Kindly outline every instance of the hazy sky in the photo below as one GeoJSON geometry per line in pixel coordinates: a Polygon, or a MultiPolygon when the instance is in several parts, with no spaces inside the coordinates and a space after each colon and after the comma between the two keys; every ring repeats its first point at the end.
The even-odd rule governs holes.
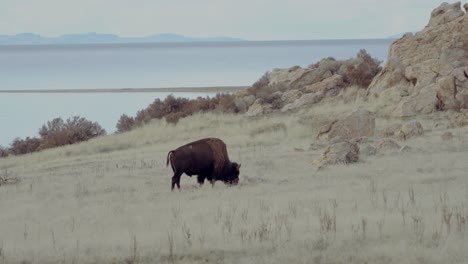
{"type": "Polygon", "coordinates": [[[31,32],[51,37],[71,33],[84,33],[88,32],[109,33],[127,37],[144,36],[160,33],[173,33],[196,37],[227,36],[245,38],[251,40],[295,39],[333,39],[356,38],[378,38],[410,31],[418,31],[427,24],[431,11],[443,2],[435,0],[394,0],[390,1],[374,0],[207,0],[0,0],[0,35],[8,35],[26,32],[31,32]]]}

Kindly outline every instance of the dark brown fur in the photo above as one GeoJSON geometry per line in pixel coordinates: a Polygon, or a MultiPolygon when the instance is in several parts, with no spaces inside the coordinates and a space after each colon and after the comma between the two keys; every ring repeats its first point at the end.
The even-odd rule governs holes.
{"type": "Polygon", "coordinates": [[[207,138],[189,143],[169,152],[167,156],[166,166],[170,164],[174,174],[172,181],[171,189],[173,190],[176,184],[179,190],[180,188],[180,178],[183,173],[187,174],[188,176],[197,175],[197,179],[200,185],[204,184],[204,179],[208,179],[213,185],[215,181],[220,180],[228,184],[237,184],[240,165],[229,160],[225,143],[221,140],[216,138],[207,138]]]}

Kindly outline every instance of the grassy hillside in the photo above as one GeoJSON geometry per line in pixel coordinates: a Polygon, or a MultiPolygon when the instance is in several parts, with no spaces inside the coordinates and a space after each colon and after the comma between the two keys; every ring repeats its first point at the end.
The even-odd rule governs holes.
{"type": "MultiPolygon", "coordinates": [[[[204,114],[184,118],[174,125],[160,121],[127,133],[97,138],[88,142],[27,155],[0,159],[0,177],[20,180],[0,187],[0,263],[199,263],[463,263],[468,259],[466,221],[468,217],[468,163],[468,136],[466,127],[450,130],[455,136],[451,141],[443,141],[440,136],[447,129],[434,125],[444,120],[444,115],[418,118],[425,129],[425,135],[399,143],[412,147],[408,153],[390,152],[374,156],[361,156],[357,164],[332,166],[318,171],[311,162],[320,156],[323,150],[312,146],[321,145],[314,139],[318,128],[328,120],[347,114],[355,105],[322,105],[292,114],[278,114],[250,119],[237,115],[204,114]],[[196,179],[184,175],[181,181],[182,192],[170,192],[172,171],[165,164],[168,151],[188,142],[208,136],[221,138],[226,142],[231,160],[242,163],[239,186],[229,188],[219,181],[213,188],[208,184],[198,188],[196,179]]],[[[394,120],[377,119],[377,130],[394,120]]]]}

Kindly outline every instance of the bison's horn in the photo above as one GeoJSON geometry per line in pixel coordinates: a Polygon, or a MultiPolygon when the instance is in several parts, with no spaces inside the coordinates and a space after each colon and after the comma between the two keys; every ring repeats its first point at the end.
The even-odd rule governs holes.
{"type": "Polygon", "coordinates": [[[240,169],[241,165],[242,164],[238,164],[237,169],[240,169]]]}

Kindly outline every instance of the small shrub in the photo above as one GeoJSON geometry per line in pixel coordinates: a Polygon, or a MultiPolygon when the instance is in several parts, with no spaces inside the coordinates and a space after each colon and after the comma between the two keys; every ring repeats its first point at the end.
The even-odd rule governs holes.
{"type": "Polygon", "coordinates": [[[28,138],[24,139],[16,138],[11,144],[9,151],[11,153],[14,155],[20,155],[34,152],[38,150],[40,145],[40,141],[39,139],[34,137],[32,138],[26,137],[28,138]]]}
{"type": "Polygon", "coordinates": [[[120,118],[116,126],[117,130],[117,133],[120,133],[131,130],[134,127],[135,123],[135,118],[128,116],[125,114],[123,114],[120,118]]]}
{"type": "MultiPolygon", "coordinates": [[[[218,94],[212,98],[206,97],[199,97],[195,99],[177,98],[172,95],[167,96],[164,100],[157,99],[145,109],[138,111],[136,116],[133,120],[133,124],[127,131],[136,126],[139,126],[147,123],[152,119],[160,119],[165,118],[168,123],[177,123],[179,119],[188,116],[195,114],[193,113],[215,111],[236,113],[241,111],[235,101],[235,96],[228,94],[218,94]]],[[[122,116],[117,125],[118,128],[127,122],[131,123],[131,117],[126,116],[122,116]]]]}
{"type": "Polygon", "coordinates": [[[342,63],[342,61],[338,61],[333,57],[327,57],[314,64],[309,65],[307,68],[320,70],[320,72],[324,73],[328,71],[330,71],[332,74],[337,72],[339,69],[342,63]]]}
{"type": "Polygon", "coordinates": [[[148,110],[147,109],[143,109],[139,111],[138,111],[135,118],[135,126],[139,126],[143,124],[147,123],[151,120],[151,116],[148,110]]]}
{"type": "Polygon", "coordinates": [[[176,113],[171,113],[165,116],[167,123],[171,123],[175,124],[180,120],[178,119],[182,118],[186,116],[183,112],[174,112],[176,113]]]}
{"type": "Polygon", "coordinates": [[[265,90],[266,86],[267,88],[269,84],[269,72],[266,72],[264,75],[251,86],[246,90],[248,95],[253,95],[257,97],[257,94],[264,90],[265,90]]]}
{"type": "Polygon", "coordinates": [[[82,117],[76,116],[70,118],[65,122],[60,118],[56,118],[41,127],[39,133],[41,137],[40,149],[45,149],[50,148],[82,142],[101,135],[105,135],[106,131],[96,122],[92,122],[82,117]]]}
{"type": "Polygon", "coordinates": [[[106,131],[96,122],[92,122],[82,117],[75,116],[66,120],[65,129],[69,133],[70,139],[71,144],[88,140],[95,137],[106,134],[106,131]]]}
{"type": "Polygon", "coordinates": [[[240,97],[235,97],[234,100],[235,107],[237,108],[240,113],[243,113],[247,111],[249,107],[253,102],[249,103],[244,96],[243,98],[240,97]]]}
{"type": "Polygon", "coordinates": [[[379,73],[381,69],[379,60],[370,56],[365,49],[361,49],[356,56],[357,57],[346,60],[337,60],[332,57],[325,58],[314,64],[309,65],[308,68],[316,71],[312,79],[315,81],[320,81],[331,75],[336,74],[342,75],[347,86],[357,85],[361,87],[368,87],[374,77],[379,73]]]}
{"type": "Polygon", "coordinates": [[[168,95],[164,101],[162,114],[165,115],[176,112],[184,112],[184,111],[189,103],[189,99],[183,98],[177,98],[172,95],[168,95]]]}
{"type": "Polygon", "coordinates": [[[255,89],[260,89],[268,85],[269,85],[269,72],[265,72],[263,76],[253,84],[252,87],[255,91],[255,89]]]}
{"type": "Polygon", "coordinates": [[[345,81],[350,85],[356,85],[367,88],[372,81],[375,76],[379,73],[381,69],[380,65],[381,61],[371,57],[364,48],[357,53],[356,58],[345,61],[342,67],[340,67],[340,72],[343,76],[345,81]]]}
{"type": "Polygon", "coordinates": [[[261,99],[264,103],[271,104],[273,109],[279,109],[283,106],[283,102],[281,99],[281,94],[289,88],[286,84],[282,83],[278,83],[276,84],[272,84],[261,87],[255,87],[253,86],[248,88],[248,94],[253,96],[257,99],[261,99]],[[276,93],[279,92],[281,93],[276,93]]]}
{"type": "Polygon", "coordinates": [[[240,111],[239,110],[236,105],[234,100],[234,96],[229,94],[219,94],[216,96],[219,100],[219,102],[217,108],[218,111],[228,113],[237,113],[240,111]]]}
{"type": "Polygon", "coordinates": [[[284,104],[281,98],[282,93],[278,93],[274,92],[276,93],[269,94],[262,98],[264,102],[265,103],[270,104],[273,109],[278,109],[282,108],[283,104],[284,104]]]}
{"type": "Polygon", "coordinates": [[[2,146],[0,146],[0,158],[5,157],[7,157],[9,154],[9,150],[6,148],[2,146]]]}

